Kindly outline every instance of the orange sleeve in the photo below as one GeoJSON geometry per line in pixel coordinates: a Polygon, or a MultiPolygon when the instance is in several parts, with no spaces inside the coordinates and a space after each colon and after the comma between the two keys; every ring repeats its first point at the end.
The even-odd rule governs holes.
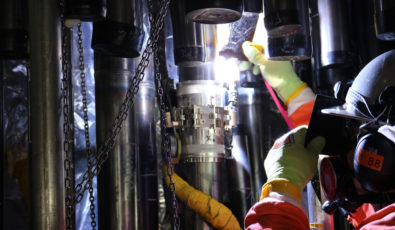
{"type": "Polygon", "coordinates": [[[263,229],[267,230],[272,229],[282,229],[305,230],[309,230],[309,223],[307,217],[302,210],[295,206],[289,203],[282,201],[274,201],[272,200],[268,201],[262,200],[254,205],[249,211],[245,219],[245,229],[250,230],[259,230],[263,229]]]}
{"type": "Polygon", "coordinates": [[[304,104],[301,106],[294,112],[290,116],[291,123],[296,127],[303,125],[308,125],[309,123],[312,112],[314,106],[314,102],[316,101],[311,101],[311,102],[304,104]]]}
{"type": "Polygon", "coordinates": [[[393,229],[393,226],[395,226],[395,204],[392,204],[380,210],[367,218],[360,223],[360,225],[354,230],[361,230],[382,229],[393,229]]]}
{"type": "Polygon", "coordinates": [[[365,203],[360,206],[360,207],[356,209],[356,212],[349,214],[351,215],[347,217],[347,220],[355,227],[357,227],[363,220],[372,215],[376,212],[375,211],[372,205],[368,203],[365,203]]]}

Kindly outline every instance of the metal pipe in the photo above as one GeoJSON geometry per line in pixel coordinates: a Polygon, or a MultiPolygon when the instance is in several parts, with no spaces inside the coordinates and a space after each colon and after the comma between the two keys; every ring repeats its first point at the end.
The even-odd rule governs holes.
{"type": "Polygon", "coordinates": [[[2,0],[0,3],[0,57],[7,58],[27,58],[27,50],[28,46],[26,26],[26,6],[22,0],[2,0]]]}
{"type": "Polygon", "coordinates": [[[188,1],[188,4],[185,5],[186,13],[187,13],[186,17],[195,22],[207,24],[213,24],[228,23],[233,22],[237,20],[242,16],[243,8],[243,0],[200,0],[198,1],[188,1]]]}
{"type": "Polygon", "coordinates": [[[346,2],[341,0],[318,0],[318,6],[320,34],[321,48],[320,46],[321,54],[321,66],[327,67],[333,65],[342,64],[346,64],[350,62],[350,46],[348,28],[347,11],[346,13],[347,7],[346,2]]]}
{"type": "Polygon", "coordinates": [[[232,147],[232,158],[227,159],[227,165],[229,180],[229,186],[228,186],[230,197],[230,207],[232,211],[238,220],[241,226],[243,227],[244,219],[248,211],[252,204],[251,170],[250,163],[249,159],[250,153],[248,146],[248,139],[246,130],[243,125],[233,127],[232,132],[233,136],[232,147]]]}
{"type": "Polygon", "coordinates": [[[213,63],[206,63],[201,65],[193,67],[180,67],[178,68],[179,78],[180,82],[195,80],[214,80],[215,78],[215,72],[213,67],[213,63]]]}
{"type": "MultiPolygon", "coordinates": [[[[123,127],[113,148],[110,152],[108,161],[105,164],[98,178],[99,228],[104,229],[125,230],[136,229],[136,216],[135,207],[136,203],[135,196],[136,191],[135,187],[136,183],[135,179],[136,171],[136,159],[133,114],[131,109],[129,115],[125,121],[123,127]]],[[[109,57],[100,56],[95,54],[95,82],[97,135],[97,145],[101,146],[112,127],[112,122],[118,114],[120,105],[125,97],[131,78],[134,63],[133,59],[109,57]]]]}
{"type": "Polygon", "coordinates": [[[141,0],[107,0],[107,13],[106,20],[95,22],[93,26],[92,47],[95,51],[103,55],[106,55],[120,57],[130,57],[128,58],[138,57],[144,41],[144,34],[142,26],[143,8],[143,4],[141,0]]]}
{"type": "MultiPolygon", "coordinates": [[[[268,31],[269,37],[268,35],[267,47],[265,53],[266,58],[273,60],[295,60],[297,61],[309,59],[311,56],[311,40],[310,36],[309,11],[308,0],[294,0],[292,1],[296,6],[296,14],[297,24],[293,24],[281,25],[276,27],[270,31],[268,31]]],[[[276,9],[276,13],[271,16],[270,20],[265,19],[265,23],[271,20],[278,22],[277,18],[274,16],[277,16],[277,11],[283,13],[289,10],[282,10],[276,9]]],[[[290,15],[286,14],[286,18],[290,15]]]]}
{"type": "Polygon", "coordinates": [[[245,127],[248,140],[248,148],[250,153],[249,158],[251,170],[252,184],[252,196],[253,202],[258,201],[262,186],[266,181],[267,178],[265,172],[263,164],[266,157],[267,153],[276,139],[284,133],[287,129],[286,124],[279,115],[276,107],[269,95],[267,91],[262,88],[240,88],[237,89],[239,93],[238,102],[239,103],[237,118],[237,124],[245,127]]]}
{"type": "MultiPolygon", "coordinates": [[[[222,203],[224,199],[223,193],[227,190],[227,179],[222,175],[226,175],[225,148],[225,134],[224,130],[227,119],[227,113],[224,109],[225,101],[225,90],[222,85],[214,80],[210,79],[212,75],[206,73],[211,73],[213,66],[210,64],[205,64],[193,69],[186,67],[179,68],[180,81],[177,87],[178,110],[180,119],[176,119],[180,125],[180,134],[182,146],[181,164],[179,164],[180,176],[195,188],[211,196],[218,201],[222,203]]],[[[184,205],[182,206],[186,210],[182,212],[181,225],[182,228],[195,229],[211,229],[211,227],[200,217],[184,205]]]]}
{"type": "MultiPolygon", "coordinates": [[[[210,162],[188,163],[184,163],[179,165],[180,171],[180,176],[185,180],[192,186],[200,191],[205,193],[209,195],[219,202],[223,203],[225,199],[224,195],[227,189],[226,166],[224,161],[220,162],[210,162]]],[[[183,205],[183,210],[181,214],[181,229],[200,230],[209,230],[213,229],[198,215],[184,204],[183,205]]]]}
{"type": "Polygon", "coordinates": [[[138,159],[138,170],[139,202],[138,206],[139,210],[139,220],[141,221],[139,224],[138,229],[144,230],[157,229],[158,227],[158,212],[159,208],[158,199],[157,156],[156,143],[156,131],[155,114],[157,113],[155,107],[155,87],[152,68],[150,64],[145,73],[145,77],[144,81],[140,83],[140,89],[135,100],[134,110],[135,116],[135,130],[136,144],[138,159]]]}
{"type": "Polygon", "coordinates": [[[0,223],[2,223],[0,226],[3,230],[4,228],[4,210],[5,204],[4,206],[5,201],[4,186],[4,178],[5,174],[4,172],[6,167],[5,166],[5,157],[4,134],[5,130],[4,129],[3,117],[4,109],[3,111],[4,105],[4,100],[3,102],[4,96],[3,97],[4,86],[4,82],[3,78],[4,72],[4,60],[0,61],[0,155],[0,164],[1,168],[0,177],[0,223]]]}
{"type": "Polygon", "coordinates": [[[64,10],[65,18],[68,19],[79,19],[85,21],[95,21],[104,19],[106,10],[105,4],[105,0],[65,0],[64,3],[64,10]]]}
{"type": "Polygon", "coordinates": [[[267,32],[268,36],[273,37],[280,37],[295,33],[301,30],[302,26],[298,16],[297,2],[294,0],[264,0],[263,3],[263,8],[265,17],[264,18],[265,25],[267,32]]]}
{"type": "Polygon", "coordinates": [[[244,0],[243,3],[244,12],[260,13],[263,12],[263,0],[244,0]]]}
{"type": "Polygon", "coordinates": [[[395,12],[395,2],[391,0],[376,0],[374,1],[375,15],[375,23],[376,35],[378,39],[382,40],[391,41],[395,40],[395,23],[393,19],[393,15],[395,12]]]}
{"type": "Polygon", "coordinates": [[[33,0],[28,0],[29,18],[29,35],[31,47],[30,64],[29,91],[29,127],[30,133],[29,137],[31,189],[31,223],[32,229],[65,229],[64,185],[63,172],[63,158],[61,150],[61,142],[62,138],[60,124],[61,120],[60,99],[60,88],[61,32],[58,1],[46,0],[39,1],[33,0]]]}
{"type": "Polygon", "coordinates": [[[264,121],[263,117],[260,117],[264,114],[264,105],[262,101],[263,100],[259,100],[259,95],[262,95],[262,91],[258,89],[239,88],[239,96],[238,100],[239,104],[238,115],[239,124],[241,124],[246,127],[246,131],[248,140],[249,140],[248,144],[250,152],[249,158],[251,170],[252,180],[252,197],[254,202],[258,201],[260,192],[262,186],[266,180],[266,177],[263,165],[263,162],[267,153],[266,150],[268,149],[265,143],[262,139],[262,137],[265,137],[264,132],[264,121]]]}
{"type": "Polygon", "coordinates": [[[175,64],[179,66],[189,67],[201,65],[206,62],[214,61],[217,42],[216,25],[207,25],[193,22],[185,17],[185,0],[178,0],[173,2],[171,6],[172,12],[173,37],[174,45],[174,56],[175,64]]]}

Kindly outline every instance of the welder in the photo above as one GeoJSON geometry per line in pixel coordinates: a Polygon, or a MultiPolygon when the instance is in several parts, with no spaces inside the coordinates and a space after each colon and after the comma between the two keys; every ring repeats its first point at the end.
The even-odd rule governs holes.
{"type": "MultiPolygon", "coordinates": [[[[373,198],[385,194],[390,198],[395,188],[395,164],[395,112],[391,109],[395,99],[395,49],[377,56],[362,69],[349,88],[343,105],[322,110],[329,115],[357,121],[360,125],[356,137],[356,146],[344,157],[332,157],[346,162],[341,162],[352,172],[353,193],[347,193],[343,196],[337,196],[335,204],[341,209],[348,213],[348,220],[354,225],[355,229],[395,229],[395,204],[388,198],[384,208],[378,209],[368,203],[373,202],[373,198]],[[354,205],[349,205],[354,198],[354,205]]],[[[301,203],[303,189],[312,178],[317,170],[318,157],[326,143],[326,138],[318,136],[305,144],[307,128],[314,105],[315,95],[311,89],[295,75],[290,61],[272,61],[265,59],[261,46],[246,42],[242,45],[244,53],[251,63],[258,66],[263,77],[274,89],[287,108],[290,119],[296,128],[277,139],[266,157],[264,164],[267,177],[267,182],[263,185],[260,200],[249,211],[245,219],[245,229],[310,229],[307,214],[301,203]]],[[[333,192],[341,190],[334,187],[333,192]]]]}

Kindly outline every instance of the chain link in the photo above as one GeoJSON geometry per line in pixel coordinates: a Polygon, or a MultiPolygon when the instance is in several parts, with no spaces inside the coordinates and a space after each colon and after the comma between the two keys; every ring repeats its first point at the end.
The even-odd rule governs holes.
{"type": "MultiPolygon", "coordinates": [[[[177,209],[178,205],[175,193],[175,184],[173,180],[174,166],[171,162],[171,158],[172,158],[170,150],[171,146],[169,134],[168,135],[166,124],[166,106],[163,99],[164,91],[165,91],[162,85],[162,77],[160,69],[159,50],[158,44],[156,43],[153,45],[154,55],[155,82],[156,85],[158,102],[159,104],[160,113],[161,135],[161,147],[162,155],[165,159],[164,160],[167,165],[167,175],[169,178],[169,186],[168,186],[172,196],[173,217],[174,221],[174,229],[179,229],[180,225],[180,222],[177,209]]],[[[152,13],[150,13],[150,21],[152,18],[152,13]]],[[[149,8],[152,9],[152,4],[149,8]]],[[[149,0],[150,5],[151,1],[149,0]]]]}
{"type": "Polygon", "coordinates": [[[73,119],[71,114],[72,110],[70,103],[71,102],[70,93],[71,92],[70,63],[69,64],[70,56],[69,49],[70,47],[68,43],[69,39],[69,29],[65,26],[64,21],[64,16],[63,12],[64,8],[64,2],[61,0],[60,3],[61,12],[62,34],[62,84],[61,88],[62,92],[62,97],[63,110],[62,108],[63,116],[63,127],[64,139],[63,144],[64,158],[65,182],[64,180],[65,192],[66,223],[66,230],[72,230],[74,225],[74,221],[75,205],[73,201],[74,199],[74,193],[73,189],[74,185],[74,173],[73,150],[74,146],[73,137],[73,119]]]}
{"type": "Polygon", "coordinates": [[[157,43],[160,31],[163,27],[163,23],[170,1],[171,0],[164,0],[161,5],[159,13],[153,26],[151,24],[151,35],[148,39],[147,45],[143,52],[141,60],[137,67],[135,76],[133,78],[130,84],[125,98],[120,107],[119,112],[115,119],[111,130],[104,143],[99,149],[98,153],[92,161],[92,168],[87,170],[83,175],[82,180],[74,187],[74,198],[73,203],[79,203],[82,199],[85,191],[89,189],[89,185],[88,181],[99,174],[104,163],[108,158],[109,151],[114,147],[116,137],[117,137],[122,127],[123,123],[127,118],[129,109],[134,103],[134,99],[139,90],[139,85],[144,78],[144,72],[149,63],[149,60],[153,50],[153,45],[157,43]]]}
{"type": "Polygon", "coordinates": [[[73,199],[74,173],[73,156],[73,141],[72,136],[73,126],[71,122],[72,118],[70,116],[71,109],[70,106],[70,85],[71,81],[70,76],[70,71],[68,47],[67,42],[68,40],[67,29],[62,22],[62,25],[62,66],[62,88],[63,120],[63,130],[64,136],[63,149],[65,153],[64,167],[65,173],[65,189],[66,197],[65,195],[66,218],[66,230],[72,230],[73,226],[74,204],[72,203],[73,199]]]}
{"type": "MultiPolygon", "coordinates": [[[[84,131],[85,136],[86,150],[87,154],[86,155],[88,171],[91,172],[93,165],[94,154],[91,149],[89,129],[89,122],[87,101],[86,80],[84,57],[83,40],[82,25],[80,22],[77,26],[78,44],[79,58],[79,62],[81,90],[83,109],[84,131]]],[[[88,190],[89,192],[90,210],[91,225],[92,229],[96,229],[96,224],[95,220],[96,216],[95,211],[95,201],[93,185],[93,180],[94,176],[90,176],[87,182],[88,190]]]]}

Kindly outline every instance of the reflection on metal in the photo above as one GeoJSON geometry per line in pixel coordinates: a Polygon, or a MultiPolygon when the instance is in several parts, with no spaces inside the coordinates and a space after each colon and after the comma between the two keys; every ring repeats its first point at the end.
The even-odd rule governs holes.
{"type": "Polygon", "coordinates": [[[349,36],[347,14],[347,2],[342,0],[318,0],[318,8],[319,20],[321,49],[321,66],[328,66],[347,63],[351,60],[350,57],[350,51],[349,36]]]}
{"type": "Polygon", "coordinates": [[[264,17],[265,26],[269,37],[280,37],[299,32],[302,28],[301,22],[299,20],[298,15],[297,2],[294,0],[280,0],[282,1],[274,0],[263,0],[264,6],[264,11],[265,19],[264,17]]]}
{"type": "MultiPolygon", "coordinates": [[[[308,212],[309,216],[309,221],[310,225],[317,226],[317,227],[310,229],[324,229],[329,230],[334,229],[333,216],[327,214],[323,211],[321,207],[321,203],[318,198],[311,183],[308,183],[307,185],[305,194],[307,203],[308,204],[306,208],[308,212]]],[[[323,196],[321,195],[321,197],[325,197],[323,196]]]]}
{"type": "Polygon", "coordinates": [[[230,205],[232,210],[242,227],[246,215],[253,202],[252,198],[251,181],[251,171],[249,159],[250,154],[248,146],[248,139],[246,131],[243,126],[237,126],[232,129],[233,139],[232,146],[233,144],[232,154],[232,158],[227,159],[227,166],[229,181],[228,190],[229,188],[230,201],[230,205]]]}
{"type": "Polygon", "coordinates": [[[243,0],[200,0],[198,1],[189,1],[185,8],[187,13],[186,17],[191,20],[195,22],[209,24],[213,24],[228,23],[233,22],[237,20],[241,17],[243,10],[243,0]]]}
{"type": "Polygon", "coordinates": [[[185,0],[176,0],[172,5],[172,17],[174,50],[174,57],[176,65],[188,67],[201,65],[205,62],[213,61],[215,54],[217,42],[216,33],[216,25],[207,25],[193,22],[185,17],[185,0]]]}
{"type": "Polygon", "coordinates": [[[213,63],[205,63],[203,64],[198,66],[192,67],[182,67],[178,68],[179,80],[180,82],[198,80],[214,80],[215,78],[215,74],[213,66],[213,63]]]}
{"type": "MultiPolygon", "coordinates": [[[[186,163],[180,164],[180,171],[182,171],[178,174],[192,186],[200,191],[210,195],[212,197],[219,202],[225,203],[225,197],[224,195],[227,189],[226,166],[225,161],[221,162],[212,162],[186,163]]],[[[212,230],[212,228],[198,215],[184,204],[182,205],[183,209],[181,215],[181,229],[196,230],[212,230]]]]}
{"type": "Polygon", "coordinates": [[[137,173],[138,177],[138,217],[139,221],[138,230],[149,230],[158,228],[158,212],[159,208],[158,199],[157,157],[155,123],[155,114],[158,113],[155,107],[155,87],[153,79],[153,73],[151,65],[150,65],[145,72],[145,79],[140,84],[140,89],[135,99],[134,108],[135,119],[134,119],[136,151],[137,151],[138,163],[137,173]]]}
{"type": "Polygon", "coordinates": [[[27,58],[27,52],[28,46],[26,22],[26,5],[24,5],[25,1],[21,0],[2,0],[0,3],[0,58],[9,58],[13,59],[22,58],[27,58]]]}
{"type": "Polygon", "coordinates": [[[395,12],[395,1],[391,0],[374,0],[375,12],[375,23],[376,35],[378,39],[383,40],[391,41],[395,40],[395,21],[393,17],[395,12]]]}
{"type": "MultiPolygon", "coordinates": [[[[268,34],[267,49],[265,53],[266,58],[273,60],[297,60],[297,61],[309,59],[311,55],[310,25],[309,22],[309,11],[308,0],[291,0],[296,7],[294,10],[296,10],[297,24],[287,24],[276,27],[272,30],[268,30],[268,34]]],[[[280,15],[287,11],[285,9],[281,9],[282,6],[274,4],[277,6],[275,7],[280,7],[280,9],[274,9],[278,12],[271,17],[277,16],[277,13],[280,15]]],[[[291,15],[285,14],[287,15],[284,23],[291,19],[291,15]]],[[[277,18],[270,18],[276,21],[277,18]]],[[[265,24],[267,21],[265,17],[265,24]]]]}
{"type": "Polygon", "coordinates": [[[182,82],[178,83],[177,95],[179,107],[175,112],[177,125],[181,132],[182,148],[182,159],[187,162],[214,162],[218,161],[225,156],[225,142],[224,138],[225,133],[224,129],[228,127],[230,119],[229,112],[223,105],[225,104],[225,90],[220,84],[212,80],[198,80],[182,82]]]}
{"type": "Polygon", "coordinates": [[[238,123],[244,125],[246,129],[247,135],[249,139],[249,149],[250,155],[249,157],[251,170],[252,180],[252,193],[254,201],[256,201],[259,199],[260,191],[262,186],[266,180],[266,177],[263,166],[263,162],[267,153],[262,138],[264,131],[263,127],[264,123],[263,116],[264,106],[260,97],[262,97],[262,91],[250,89],[239,88],[239,106],[238,123]]]}
{"type": "Polygon", "coordinates": [[[142,27],[143,7],[142,0],[107,0],[107,11],[106,20],[94,22],[92,39],[92,48],[97,52],[103,55],[106,55],[120,57],[138,57],[140,54],[144,39],[144,33],[142,27]]]}
{"type": "Polygon", "coordinates": [[[287,129],[287,128],[276,107],[266,90],[262,88],[242,88],[238,88],[239,96],[238,103],[239,105],[238,110],[237,121],[238,125],[244,126],[248,138],[249,160],[251,170],[252,184],[251,182],[252,192],[252,196],[253,202],[258,201],[260,194],[262,185],[266,182],[266,177],[263,163],[267,153],[276,139],[284,133],[287,129]]]}
{"type": "Polygon", "coordinates": [[[261,0],[244,0],[243,3],[243,15],[246,12],[259,13],[263,12],[263,1],[261,0]]]}
{"type": "Polygon", "coordinates": [[[65,0],[64,3],[64,10],[65,18],[68,19],[79,19],[83,21],[95,21],[104,19],[106,10],[105,4],[105,0],[83,0],[85,1],[77,0],[65,0]]]}
{"type": "Polygon", "coordinates": [[[5,172],[4,172],[7,167],[5,167],[5,162],[6,156],[5,156],[4,135],[4,127],[3,118],[4,108],[3,110],[4,104],[4,95],[3,97],[4,85],[3,81],[4,75],[4,70],[3,72],[4,66],[4,61],[1,61],[0,64],[0,165],[1,169],[0,176],[0,219],[1,227],[4,228],[4,210],[5,204],[4,206],[5,201],[4,184],[5,172]]]}
{"type": "MultiPolygon", "coordinates": [[[[226,162],[225,139],[231,124],[230,123],[231,119],[228,108],[225,107],[226,99],[226,89],[219,83],[215,80],[213,67],[213,63],[206,63],[196,67],[179,67],[179,75],[180,81],[177,86],[177,95],[178,107],[173,111],[175,115],[173,124],[180,133],[182,147],[181,162],[179,165],[180,172],[177,171],[182,178],[195,188],[211,196],[218,201],[223,203],[225,198],[223,194],[227,189],[227,180],[224,174],[226,174],[226,162]]],[[[211,228],[200,216],[188,208],[183,204],[184,209],[181,214],[181,228],[186,229],[206,230],[211,228]]]]}
{"type": "Polygon", "coordinates": [[[61,133],[60,123],[62,119],[59,107],[60,103],[60,71],[61,49],[59,6],[58,2],[50,0],[37,1],[33,0],[28,0],[29,16],[29,27],[30,49],[31,53],[30,58],[30,76],[29,78],[30,104],[29,108],[30,112],[29,122],[30,126],[29,144],[30,142],[31,190],[31,227],[34,229],[65,229],[64,187],[63,184],[63,160],[61,148],[61,133]]]}
{"type": "MultiPolygon", "coordinates": [[[[137,229],[137,216],[136,209],[137,201],[135,198],[136,192],[136,160],[133,113],[130,111],[113,149],[109,154],[109,158],[98,177],[99,213],[99,229],[109,229],[128,230],[137,229]]],[[[97,146],[103,146],[107,133],[112,129],[112,122],[118,113],[120,104],[125,96],[131,79],[131,70],[134,69],[134,60],[125,58],[106,57],[95,55],[95,80],[97,135],[97,146]]]]}

